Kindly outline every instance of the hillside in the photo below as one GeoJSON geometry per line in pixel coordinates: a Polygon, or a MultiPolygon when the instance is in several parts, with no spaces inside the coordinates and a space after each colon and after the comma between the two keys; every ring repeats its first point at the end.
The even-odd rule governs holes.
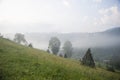
{"type": "MultiPolygon", "coordinates": [[[[94,48],[99,47],[104,47],[102,46],[107,47],[114,46],[118,45],[116,46],[120,45],[120,36],[119,38],[120,32],[120,27],[118,27],[116,28],[107,29],[107,30],[101,32],[87,33],[38,33],[40,32],[36,33],[38,32],[32,33],[26,33],[24,34],[27,41],[33,44],[34,46],[35,47],[39,49],[44,49],[45,51],[48,47],[49,41],[51,37],[55,36],[59,38],[62,44],[64,44],[65,41],[68,40],[72,42],[73,46],[73,47],[78,48],[85,48],[94,47],[92,48],[96,47],[94,48]]],[[[14,34],[5,34],[4,36],[13,40],[14,36],[14,34]]]]}
{"type": "Polygon", "coordinates": [[[100,32],[88,33],[48,33],[50,34],[46,33],[29,33],[25,34],[25,36],[28,42],[32,42],[34,46],[35,47],[39,49],[44,49],[45,51],[48,47],[49,41],[51,37],[55,36],[59,38],[61,42],[61,49],[65,41],[69,40],[72,43],[74,50],[73,49],[74,55],[73,53],[72,58],[76,59],[80,59],[81,56],[82,58],[88,48],[91,48],[93,55],[96,61],[104,62],[102,61],[107,60],[108,60],[112,58],[115,55],[117,55],[116,60],[117,58],[120,63],[120,35],[119,37],[120,33],[120,27],[116,27],[114,28],[108,29],[104,31],[100,32]]]}
{"type": "Polygon", "coordinates": [[[0,38],[0,80],[120,80],[120,74],[116,73],[114,73],[107,71],[103,69],[98,68],[94,69],[84,66],[80,65],[79,61],[72,60],[59,57],[55,56],[51,54],[49,54],[44,51],[31,48],[17,44],[11,41],[6,39],[0,38]]]}

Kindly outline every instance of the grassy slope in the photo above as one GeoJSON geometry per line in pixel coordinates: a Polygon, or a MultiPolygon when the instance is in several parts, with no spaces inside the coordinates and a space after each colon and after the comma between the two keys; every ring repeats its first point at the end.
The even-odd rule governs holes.
{"type": "Polygon", "coordinates": [[[98,68],[94,69],[80,65],[80,63],[79,62],[74,60],[66,59],[52,55],[40,50],[34,49],[20,45],[14,43],[14,42],[5,39],[1,39],[0,37],[0,80],[120,80],[120,74],[109,72],[105,70],[98,68]]]}

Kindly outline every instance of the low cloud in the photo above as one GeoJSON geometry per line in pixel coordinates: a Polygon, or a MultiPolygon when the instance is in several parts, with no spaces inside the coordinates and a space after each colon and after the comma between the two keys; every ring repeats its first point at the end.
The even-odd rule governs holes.
{"type": "Polygon", "coordinates": [[[99,19],[95,19],[95,23],[93,24],[97,25],[102,26],[107,26],[105,27],[110,26],[120,26],[120,13],[117,6],[113,6],[111,7],[106,9],[102,9],[98,11],[101,17],[99,19]]]}

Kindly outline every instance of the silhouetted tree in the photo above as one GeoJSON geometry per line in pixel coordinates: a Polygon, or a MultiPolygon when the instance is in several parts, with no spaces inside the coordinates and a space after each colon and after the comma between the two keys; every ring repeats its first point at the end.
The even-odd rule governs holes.
{"type": "Polygon", "coordinates": [[[33,48],[33,46],[31,42],[28,46],[29,47],[33,48]]]}
{"type": "Polygon", "coordinates": [[[53,53],[53,54],[57,55],[57,54],[59,51],[61,43],[59,39],[56,37],[52,37],[49,42],[49,47],[53,53]]]}
{"type": "Polygon", "coordinates": [[[72,52],[73,48],[72,47],[72,43],[70,41],[66,41],[64,44],[63,48],[64,52],[67,56],[67,57],[71,57],[72,56],[72,52]]]}
{"type": "Polygon", "coordinates": [[[67,58],[67,55],[65,53],[64,58],[67,58]]]}
{"type": "Polygon", "coordinates": [[[22,42],[26,44],[27,44],[27,40],[26,42],[24,35],[20,33],[16,33],[14,39],[14,41],[20,44],[22,42]]]}
{"type": "Polygon", "coordinates": [[[82,64],[87,66],[94,67],[95,67],[94,59],[93,59],[90,48],[89,48],[84,56],[82,60],[82,64]]]}

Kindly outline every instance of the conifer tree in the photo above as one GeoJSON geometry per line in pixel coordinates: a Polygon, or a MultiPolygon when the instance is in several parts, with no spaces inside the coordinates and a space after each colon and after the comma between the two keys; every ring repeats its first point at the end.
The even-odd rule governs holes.
{"type": "Polygon", "coordinates": [[[91,53],[91,49],[89,48],[84,56],[82,60],[82,64],[87,66],[94,67],[95,67],[94,59],[93,58],[91,53]]]}

